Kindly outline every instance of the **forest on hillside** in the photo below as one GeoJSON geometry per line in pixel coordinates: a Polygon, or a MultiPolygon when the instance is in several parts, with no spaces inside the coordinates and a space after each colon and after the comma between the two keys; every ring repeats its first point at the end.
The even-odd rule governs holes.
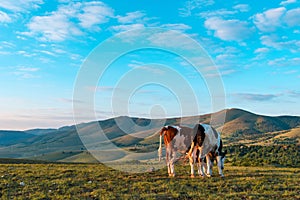
{"type": "Polygon", "coordinates": [[[300,167],[300,145],[282,145],[260,146],[255,146],[237,145],[234,146],[230,146],[224,147],[229,151],[228,160],[227,162],[231,163],[234,166],[265,166],[288,167],[300,167]]]}

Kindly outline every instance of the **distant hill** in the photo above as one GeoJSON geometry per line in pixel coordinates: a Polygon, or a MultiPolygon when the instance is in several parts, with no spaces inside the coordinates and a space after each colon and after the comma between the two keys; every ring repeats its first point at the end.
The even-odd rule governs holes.
{"type": "MultiPolygon", "coordinates": [[[[136,156],[141,157],[142,153],[149,152],[155,152],[152,156],[157,156],[156,151],[159,140],[158,131],[162,126],[172,124],[176,125],[181,124],[192,127],[195,121],[202,123],[209,123],[212,114],[179,118],[159,119],[130,118],[125,116],[99,121],[79,124],[77,127],[83,135],[79,136],[75,125],[62,127],[58,129],[36,129],[24,131],[0,131],[0,158],[27,158],[36,160],[40,160],[70,162],[96,162],[95,158],[88,153],[82,142],[82,139],[88,147],[96,149],[98,148],[107,149],[107,155],[100,155],[107,159],[111,158],[134,159],[131,155],[123,152],[119,155],[115,152],[109,152],[110,146],[106,139],[107,138],[118,147],[124,149],[128,152],[137,152],[136,156]],[[106,137],[101,138],[99,138],[98,127],[100,125],[106,137]],[[128,123],[131,120],[132,124],[128,123]]],[[[217,118],[226,112],[226,118],[225,123],[216,127],[221,133],[225,145],[242,144],[248,145],[295,144],[300,144],[300,117],[292,116],[282,116],[274,117],[259,115],[240,109],[228,109],[213,114],[217,118]]]]}
{"type": "Polygon", "coordinates": [[[236,133],[248,134],[252,134],[272,132],[292,129],[300,125],[300,117],[289,116],[285,116],[273,117],[254,114],[250,112],[238,109],[228,109],[226,113],[226,117],[225,124],[222,129],[222,135],[228,135],[236,133]]]}
{"type": "Polygon", "coordinates": [[[0,129],[0,146],[7,146],[17,144],[21,142],[30,138],[34,137],[34,135],[29,133],[26,133],[22,131],[1,131],[0,129]]]}

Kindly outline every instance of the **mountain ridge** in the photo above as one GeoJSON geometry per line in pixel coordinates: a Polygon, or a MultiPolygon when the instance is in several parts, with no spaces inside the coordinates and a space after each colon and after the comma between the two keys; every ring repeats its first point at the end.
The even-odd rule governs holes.
{"type": "Polygon", "coordinates": [[[244,144],[249,145],[253,145],[257,144],[261,145],[280,144],[283,142],[289,142],[295,144],[299,144],[300,140],[300,117],[296,116],[268,116],[255,114],[245,110],[232,108],[209,114],[162,119],[150,119],[124,116],[98,121],[83,123],[77,125],[65,126],[55,129],[35,129],[23,131],[0,131],[0,139],[2,136],[2,144],[0,141],[0,157],[7,158],[25,158],[58,161],[87,160],[96,160],[91,158],[86,159],[81,156],[92,156],[86,153],[86,146],[90,148],[105,148],[110,142],[119,147],[131,151],[141,152],[154,151],[157,149],[159,140],[158,131],[162,126],[171,124],[178,125],[194,126],[193,122],[198,121],[201,123],[209,123],[210,119],[213,114],[215,118],[222,117],[226,111],[225,123],[216,127],[221,133],[225,145],[244,144]],[[99,135],[98,128],[100,124],[104,134],[100,140],[99,135]],[[78,135],[78,129],[85,134],[78,135]],[[10,137],[15,133],[17,138],[10,137]],[[133,124],[128,123],[128,120],[132,120],[133,124]]]}

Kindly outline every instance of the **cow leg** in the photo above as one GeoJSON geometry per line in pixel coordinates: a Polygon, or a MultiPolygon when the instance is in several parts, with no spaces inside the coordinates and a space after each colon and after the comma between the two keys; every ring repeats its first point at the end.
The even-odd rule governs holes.
{"type": "Polygon", "coordinates": [[[194,172],[194,164],[197,158],[196,156],[196,152],[194,151],[193,151],[191,156],[189,158],[189,162],[191,169],[191,178],[194,178],[195,177],[194,172]]]}
{"type": "Polygon", "coordinates": [[[169,177],[171,173],[170,160],[171,160],[170,155],[171,152],[169,148],[167,146],[166,151],[166,162],[168,170],[168,171],[169,177]]]}
{"type": "Polygon", "coordinates": [[[212,163],[209,155],[206,155],[207,167],[207,176],[210,177],[212,176],[212,171],[213,163],[212,163]]]}
{"type": "Polygon", "coordinates": [[[174,163],[176,159],[176,151],[174,151],[176,150],[172,151],[171,156],[172,157],[170,161],[170,170],[171,174],[170,172],[169,176],[175,177],[174,163]]]}
{"type": "Polygon", "coordinates": [[[170,177],[174,177],[175,176],[174,167],[174,162],[176,157],[176,153],[172,148],[168,148],[166,154],[166,158],[168,170],[168,173],[170,177]]]}
{"type": "Polygon", "coordinates": [[[198,163],[197,161],[198,170],[198,174],[202,177],[206,176],[205,175],[204,170],[203,171],[204,167],[203,163],[204,163],[202,158],[198,157],[198,163]]]}
{"type": "Polygon", "coordinates": [[[217,156],[217,163],[219,175],[222,177],[224,177],[222,170],[222,156],[217,156]]]}

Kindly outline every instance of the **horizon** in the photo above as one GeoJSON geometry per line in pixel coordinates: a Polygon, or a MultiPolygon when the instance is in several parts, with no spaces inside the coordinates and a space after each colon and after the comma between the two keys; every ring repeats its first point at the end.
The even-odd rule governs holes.
{"type": "MultiPolygon", "coordinates": [[[[257,114],[268,116],[300,116],[299,102],[300,92],[300,55],[300,2],[295,0],[277,0],[270,2],[253,1],[249,2],[224,2],[220,0],[188,0],[177,2],[169,0],[162,2],[155,0],[150,3],[142,0],[133,4],[129,1],[100,1],[96,0],[80,1],[59,0],[48,2],[44,0],[4,1],[0,5],[0,59],[1,95],[0,130],[23,130],[57,128],[75,124],[79,121],[88,122],[92,119],[102,120],[124,115],[144,118],[176,116],[181,117],[185,115],[194,116],[212,113],[222,109],[237,108],[257,114]],[[76,110],[76,106],[81,106],[86,103],[84,94],[80,99],[76,95],[76,84],[84,67],[91,61],[105,62],[91,57],[99,47],[109,41],[122,41],[113,45],[114,49],[122,49],[125,45],[147,41],[147,45],[157,49],[143,49],[127,52],[110,61],[109,68],[97,78],[97,82],[82,88],[92,93],[93,101],[92,110],[76,110]],[[191,40],[197,42],[202,53],[197,57],[192,56],[191,40]],[[151,28],[160,28],[156,34],[145,35],[140,29],[153,31],[151,28]],[[132,84],[136,80],[149,81],[136,85],[132,84]],[[210,80],[219,82],[213,87],[210,80]],[[161,82],[169,76],[169,82],[161,82]],[[77,118],[78,113],[82,115],[77,118]]],[[[108,47],[104,53],[109,55],[111,49],[108,47]]]]}
{"type": "MultiPolygon", "coordinates": [[[[164,118],[150,118],[134,116],[127,116],[123,115],[111,117],[94,121],[86,121],[76,124],[75,123],[71,124],[67,124],[56,127],[35,127],[28,129],[0,129],[0,131],[19,131],[24,132],[34,130],[44,130],[51,129],[55,130],[66,127],[75,126],[82,124],[97,122],[99,122],[113,119],[121,117],[125,117],[141,119],[147,119],[151,120],[160,119],[172,119],[179,118],[204,116],[205,115],[209,115],[214,114],[212,113],[202,113],[204,114],[185,116],[172,116],[164,118]]],[[[254,112],[240,108],[226,108],[215,112],[214,113],[216,113],[221,112],[226,110],[226,112],[229,110],[240,110],[242,111],[249,112],[252,114],[267,117],[287,117],[285,116],[292,117],[300,117],[300,116],[294,115],[266,115],[254,112]]]]}

